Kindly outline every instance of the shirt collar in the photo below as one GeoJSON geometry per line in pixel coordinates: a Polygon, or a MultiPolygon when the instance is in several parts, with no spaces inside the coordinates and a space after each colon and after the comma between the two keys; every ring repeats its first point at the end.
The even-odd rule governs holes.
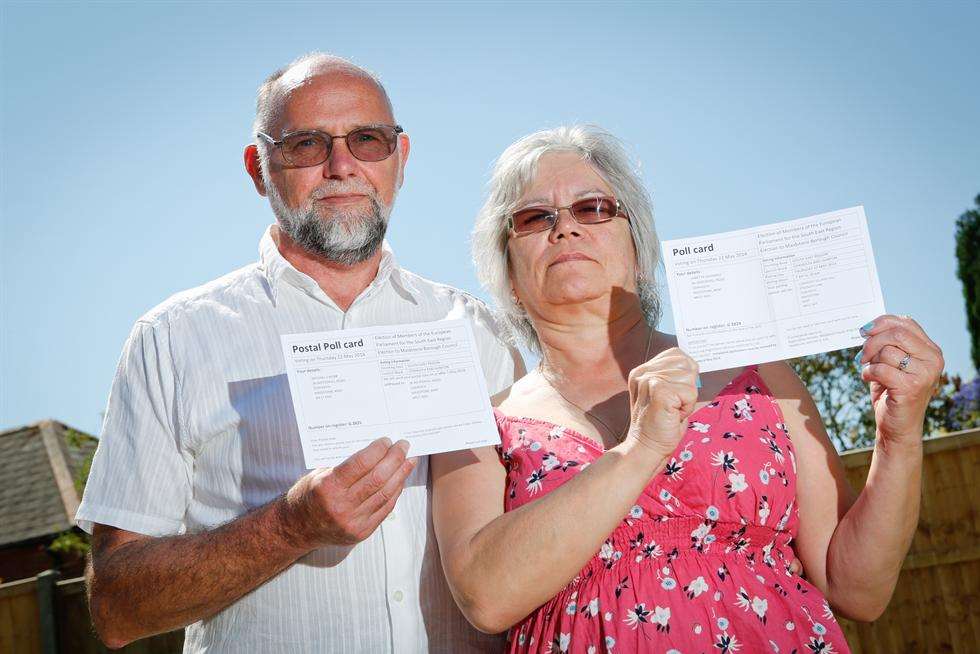
{"type": "MultiPolygon", "coordinates": [[[[298,270],[281,255],[273,236],[273,230],[279,228],[274,223],[266,229],[259,243],[259,262],[268,282],[270,295],[273,303],[277,303],[279,285],[284,283],[295,287],[311,295],[323,295],[322,290],[312,278],[298,270]]],[[[417,290],[411,280],[398,265],[393,251],[388,241],[384,240],[382,244],[382,254],[378,272],[375,278],[362,294],[371,295],[389,281],[410,296],[414,302],[417,290]]]]}

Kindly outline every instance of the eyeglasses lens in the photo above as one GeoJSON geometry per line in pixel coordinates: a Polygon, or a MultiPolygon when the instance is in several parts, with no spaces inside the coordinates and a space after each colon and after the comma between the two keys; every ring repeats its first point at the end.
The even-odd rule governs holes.
{"type": "MultiPolygon", "coordinates": [[[[575,202],[568,208],[576,222],[583,224],[594,224],[608,221],[618,215],[618,208],[616,202],[611,198],[600,197],[586,199],[575,202]]],[[[557,213],[559,209],[552,207],[531,207],[514,213],[512,217],[514,231],[519,234],[530,233],[552,229],[557,221],[557,213]]]]}
{"type": "MultiPolygon", "coordinates": [[[[390,156],[395,150],[397,135],[396,130],[380,127],[368,127],[355,130],[346,135],[345,140],[352,155],[361,161],[372,162],[380,161],[390,156]]],[[[308,132],[291,135],[285,138],[282,144],[282,153],[287,162],[295,166],[303,167],[321,164],[329,158],[332,148],[333,140],[327,135],[316,132],[308,132]]]]}

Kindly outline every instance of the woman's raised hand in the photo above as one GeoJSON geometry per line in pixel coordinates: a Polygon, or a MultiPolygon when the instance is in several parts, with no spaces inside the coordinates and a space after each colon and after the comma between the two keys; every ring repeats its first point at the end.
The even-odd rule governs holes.
{"type": "Polygon", "coordinates": [[[871,398],[876,420],[878,439],[885,439],[885,444],[894,443],[918,445],[921,440],[926,409],[939,381],[944,365],[942,351],[911,317],[882,315],[861,329],[861,334],[867,339],[857,358],[857,363],[862,366],[862,379],[870,383],[871,398]]]}
{"type": "Polygon", "coordinates": [[[627,437],[649,448],[666,459],[674,450],[688,427],[688,416],[693,412],[698,396],[696,384],[699,370],[697,362],[676,347],[662,352],[650,360],[633,369],[628,377],[631,411],[631,422],[627,437]]]}

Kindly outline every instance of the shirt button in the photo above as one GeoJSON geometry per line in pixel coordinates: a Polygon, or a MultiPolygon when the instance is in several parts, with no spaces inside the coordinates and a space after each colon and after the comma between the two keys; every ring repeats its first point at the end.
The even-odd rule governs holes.
{"type": "Polygon", "coordinates": [[[400,590],[396,590],[393,594],[393,598],[396,602],[400,602],[402,601],[404,597],[404,593],[400,590]]]}

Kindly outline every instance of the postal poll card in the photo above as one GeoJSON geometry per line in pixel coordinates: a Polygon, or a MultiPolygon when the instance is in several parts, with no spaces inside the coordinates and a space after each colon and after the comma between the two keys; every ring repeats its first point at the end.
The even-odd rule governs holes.
{"type": "Polygon", "coordinates": [[[395,325],[326,332],[285,335],[281,337],[288,379],[307,468],[336,465],[377,438],[404,439],[410,443],[409,456],[417,456],[500,443],[471,326],[465,319],[395,325]]]}
{"type": "Polygon", "coordinates": [[[663,256],[679,346],[698,362],[703,372],[827,352],[863,344],[858,328],[885,312],[864,209],[860,206],[814,216],[737,231],[662,242],[663,256]]]}

